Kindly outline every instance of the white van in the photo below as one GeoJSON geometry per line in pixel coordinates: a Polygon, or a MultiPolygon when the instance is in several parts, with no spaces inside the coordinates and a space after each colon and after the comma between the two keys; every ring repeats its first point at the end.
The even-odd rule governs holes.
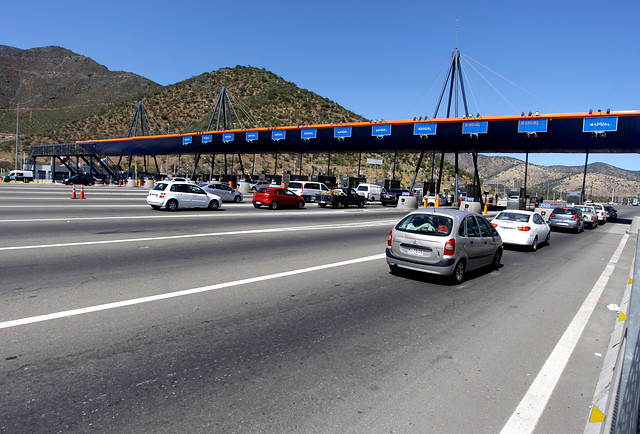
{"type": "Polygon", "coordinates": [[[288,184],[287,188],[297,194],[303,197],[306,203],[307,202],[315,201],[316,194],[329,191],[329,188],[323,183],[312,181],[292,181],[288,184]]]}
{"type": "Polygon", "coordinates": [[[380,200],[381,194],[386,191],[384,188],[376,184],[362,183],[357,186],[356,190],[359,195],[364,196],[367,200],[374,201],[380,200]]]}
{"type": "Polygon", "coordinates": [[[27,183],[33,180],[33,171],[19,170],[11,170],[4,178],[3,182],[23,182],[27,183]]]}

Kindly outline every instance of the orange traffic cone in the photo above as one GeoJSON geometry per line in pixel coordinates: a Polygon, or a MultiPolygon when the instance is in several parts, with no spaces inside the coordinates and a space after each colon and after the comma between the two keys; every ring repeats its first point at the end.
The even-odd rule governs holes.
{"type": "Polygon", "coordinates": [[[85,199],[84,191],[84,187],[85,186],[81,185],[80,198],[81,199],[85,199]]]}
{"type": "Polygon", "coordinates": [[[76,195],[75,184],[73,186],[72,195],[71,199],[77,199],[76,195]]]}

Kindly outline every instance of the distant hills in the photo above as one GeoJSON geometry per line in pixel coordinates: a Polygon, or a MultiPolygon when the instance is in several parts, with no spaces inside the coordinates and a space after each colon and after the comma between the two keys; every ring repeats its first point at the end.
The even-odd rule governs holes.
{"type": "MultiPolygon", "coordinates": [[[[238,66],[205,73],[168,86],[163,86],[131,72],[111,71],[89,58],[60,47],[45,47],[26,50],[0,45],[0,167],[13,168],[17,104],[20,104],[20,143],[26,150],[32,144],[68,142],[87,139],[123,137],[127,134],[138,100],[142,100],[149,116],[151,133],[158,134],[204,131],[207,127],[221,87],[225,86],[232,98],[240,127],[273,126],[358,121],[365,119],[332,101],[306,89],[302,89],[267,70],[248,66],[238,66]]],[[[586,190],[596,196],[609,197],[614,188],[616,196],[635,196],[640,190],[640,172],[625,171],[605,164],[597,163],[589,165],[586,190]]],[[[582,182],[582,167],[544,166],[528,165],[528,188],[552,191],[580,190],[582,182]]],[[[524,162],[509,157],[490,157],[480,155],[479,162],[480,179],[516,185],[524,178],[524,162]]],[[[396,163],[396,175],[401,177],[404,184],[410,183],[418,155],[401,154],[396,163]]],[[[391,177],[393,154],[374,154],[384,160],[384,166],[378,169],[362,164],[362,170],[369,179],[391,177]]],[[[340,175],[354,175],[358,168],[357,155],[332,156],[332,164],[340,175]]],[[[470,183],[473,167],[470,156],[460,155],[461,183],[470,183]]],[[[431,156],[426,156],[419,179],[428,180],[431,175],[431,156]]],[[[453,178],[453,156],[446,156],[445,177],[449,183],[453,178]]],[[[280,163],[290,170],[294,168],[296,158],[283,156],[280,163]]],[[[269,167],[269,156],[258,156],[259,167],[269,167]]],[[[322,166],[322,156],[316,156],[316,165],[322,166]]]]}

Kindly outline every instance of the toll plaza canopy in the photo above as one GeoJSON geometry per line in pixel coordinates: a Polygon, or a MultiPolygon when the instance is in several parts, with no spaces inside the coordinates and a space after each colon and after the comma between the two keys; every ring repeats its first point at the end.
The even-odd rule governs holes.
{"type": "MultiPolygon", "coordinates": [[[[401,151],[412,152],[433,151],[441,152],[536,153],[640,153],[640,111],[615,111],[556,114],[525,114],[518,116],[475,117],[366,122],[230,130],[85,141],[76,143],[96,145],[106,156],[194,154],[203,153],[297,153],[388,152],[401,151]]],[[[45,149],[58,145],[32,146],[32,156],[58,155],[45,149]]]]}

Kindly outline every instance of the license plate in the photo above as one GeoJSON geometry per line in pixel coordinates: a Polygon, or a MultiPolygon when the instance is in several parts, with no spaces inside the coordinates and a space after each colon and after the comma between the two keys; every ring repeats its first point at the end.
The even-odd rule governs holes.
{"type": "Polygon", "coordinates": [[[424,254],[424,250],[415,248],[411,248],[407,249],[407,251],[408,254],[423,256],[424,254]]]}
{"type": "Polygon", "coordinates": [[[569,223],[559,222],[556,224],[560,225],[567,226],[568,224],[569,223]]]}

